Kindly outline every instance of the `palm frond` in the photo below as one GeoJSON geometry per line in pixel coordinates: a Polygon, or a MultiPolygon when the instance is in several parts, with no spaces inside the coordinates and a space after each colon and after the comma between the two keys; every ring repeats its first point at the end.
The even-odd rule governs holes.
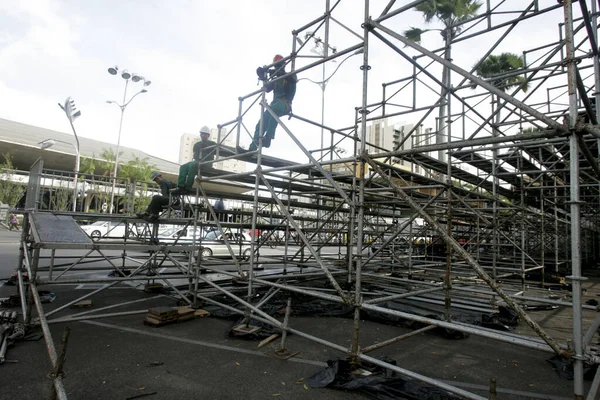
{"type": "Polygon", "coordinates": [[[423,16],[426,23],[430,23],[437,15],[438,1],[434,0],[428,0],[416,6],[415,10],[423,13],[423,16]]]}
{"type": "Polygon", "coordinates": [[[518,86],[525,92],[529,88],[524,77],[519,75],[507,77],[501,77],[502,75],[512,71],[518,70],[524,67],[523,59],[517,55],[512,53],[503,53],[498,56],[494,55],[488,56],[485,60],[481,61],[476,69],[476,74],[483,78],[491,79],[491,83],[495,86],[505,91],[511,88],[518,86]],[[498,77],[498,79],[494,79],[494,77],[498,77]]]}
{"type": "Polygon", "coordinates": [[[427,30],[423,30],[419,28],[417,28],[411,27],[411,28],[403,32],[404,36],[408,39],[416,43],[420,43],[421,41],[421,36],[423,33],[429,31],[427,30]]]}

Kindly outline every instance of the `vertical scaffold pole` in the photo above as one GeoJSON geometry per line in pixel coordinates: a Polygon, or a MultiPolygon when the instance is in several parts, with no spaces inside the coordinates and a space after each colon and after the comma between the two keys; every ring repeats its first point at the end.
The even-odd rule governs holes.
{"type": "Polygon", "coordinates": [[[581,242],[580,209],[579,160],[579,145],[575,128],[577,117],[576,63],[574,56],[572,0],[564,0],[565,40],[569,101],[570,158],[570,193],[571,231],[571,276],[568,277],[572,282],[573,333],[574,358],[574,399],[583,399],[584,394],[583,369],[582,311],[581,307],[582,295],[581,291],[583,278],[581,274],[581,242]]]}
{"type": "MultiPolygon", "coordinates": [[[[360,153],[358,169],[359,174],[358,179],[359,188],[358,197],[358,203],[355,208],[358,212],[358,223],[356,239],[356,258],[354,308],[354,316],[353,337],[351,351],[352,362],[356,364],[359,360],[359,343],[360,321],[360,314],[362,298],[362,287],[361,283],[362,263],[363,230],[364,216],[365,185],[364,180],[366,164],[362,158],[366,151],[366,135],[367,119],[368,89],[369,53],[368,42],[369,30],[367,22],[369,18],[369,0],[365,0],[364,7],[364,16],[365,22],[363,30],[364,39],[363,65],[361,67],[363,74],[362,103],[361,106],[361,130],[359,154],[360,153]]],[[[353,263],[349,263],[350,269],[353,263]]]]}
{"type": "MultiPolygon", "coordinates": [[[[261,114],[259,124],[259,134],[257,146],[258,148],[256,168],[253,204],[251,228],[252,232],[251,249],[251,254],[248,275],[248,281],[247,302],[252,304],[253,283],[255,263],[258,258],[254,256],[257,251],[257,247],[260,239],[257,234],[257,225],[258,203],[260,180],[260,171],[262,171],[262,134],[264,131],[265,117],[265,109],[264,104],[266,101],[266,92],[263,90],[261,94],[261,114]]],[[[245,313],[247,327],[250,322],[251,309],[247,307],[245,313]]]]}

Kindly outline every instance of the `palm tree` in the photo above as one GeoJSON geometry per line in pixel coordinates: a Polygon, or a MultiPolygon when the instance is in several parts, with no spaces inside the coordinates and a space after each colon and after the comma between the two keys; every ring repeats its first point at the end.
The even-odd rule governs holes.
{"type": "Polygon", "coordinates": [[[476,15],[482,4],[475,0],[428,0],[416,6],[415,10],[422,13],[426,23],[431,23],[435,18],[444,24],[444,29],[422,29],[412,27],[403,33],[406,38],[420,44],[422,34],[431,30],[440,30],[442,36],[446,42],[450,42],[462,29],[460,26],[452,27],[456,24],[464,21],[476,15]],[[450,35],[448,38],[448,31],[450,35]]]}
{"type": "Polygon", "coordinates": [[[91,156],[93,157],[81,157],[80,167],[79,171],[80,175],[79,179],[84,180],[87,174],[88,175],[94,175],[95,173],[98,161],[96,160],[94,155],[91,156]]]}
{"type": "MultiPolygon", "coordinates": [[[[103,149],[100,155],[103,161],[101,167],[103,171],[103,175],[108,176],[112,176],[115,162],[116,158],[116,154],[112,148],[103,149]]],[[[119,152],[119,158],[121,158],[123,152],[119,152]]]]}
{"type": "Polygon", "coordinates": [[[141,158],[132,154],[132,159],[122,166],[119,172],[119,176],[123,178],[127,178],[130,182],[135,181],[148,181],[153,170],[157,167],[148,163],[149,159],[148,157],[141,158]]]}
{"type": "MultiPolygon", "coordinates": [[[[476,74],[482,78],[489,79],[491,84],[505,92],[511,88],[519,86],[519,90],[527,91],[527,83],[523,76],[518,75],[506,76],[509,72],[524,68],[524,62],[522,58],[515,54],[511,53],[503,53],[498,56],[494,55],[489,55],[485,60],[481,61],[476,69],[476,74]]],[[[492,195],[497,196],[496,188],[499,186],[499,179],[496,173],[498,152],[498,145],[494,142],[492,150],[493,164],[492,171],[494,186],[492,195]]],[[[492,94],[492,104],[496,106],[496,110],[495,121],[492,132],[493,137],[499,136],[499,131],[498,127],[501,119],[500,100],[496,95],[492,94]]],[[[492,261],[494,268],[497,264],[499,255],[498,241],[497,240],[499,234],[495,231],[492,239],[493,257],[492,261]]],[[[497,201],[494,199],[493,208],[494,221],[497,217],[498,213],[497,201]]]]}
{"type": "MultiPolygon", "coordinates": [[[[491,84],[505,92],[510,89],[519,86],[519,89],[526,93],[528,87],[527,82],[523,76],[519,75],[505,76],[510,72],[524,68],[524,62],[521,56],[511,53],[506,52],[499,55],[490,55],[484,60],[480,62],[476,70],[476,74],[482,78],[489,79],[491,84]]],[[[500,123],[500,110],[497,108],[496,119],[496,124],[500,123]]],[[[494,96],[492,103],[499,107],[499,99],[494,96]]]]}
{"type": "Polygon", "coordinates": [[[146,208],[150,201],[150,197],[146,195],[148,186],[146,182],[150,180],[151,172],[157,169],[155,165],[149,163],[149,158],[147,157],[141,158],[132,154],[132,159],[122,166],[119,171],[119,177],[127,179],[129,183],[137,182],[138,185],[131,187],[134,191],[128,192],[126,196],[121,198],[119,202],[127,207],[131,206],[134,208],[129,211],[142,211],[146,208]]]}
{"type": "MultiPolygon", "coordinates": [[[[461,26],[455,26],[456,24],[464,21],[476,15],[482,4],[476,0],[428,0],[415,6],[415,10],[422,13],[426,24],[428,24],[436,20],[440,21],[444,25],[444,29],[423,29],[412,27],[404,32],[404,37],[417,43],[421,42],[421,35],[426,32],[433,30],[440,31],[445,43],[444,58],[449,61],[451,60],[451,45],[452,39],[462,30],[461,26]]],[[[439,116],[440,126],[436,135],[436,143],[444,143],[446,140],[445,128],[445,123],[447,111],[447,105],[440,106],[439,116]]],[[[443,99],[447,94],[446,88],[450,83],[450,69],[443,66],[442,85],[440,95],[443,99]]],[[[441,161],[445,161],[446,155],[444,151],[439,151],[438,157],[441,161]]]]}
{"type": "Polygon", "coordinates": [[[513,76],[501,76],[515,70],[521,69],[525,66],[522,58],[515,54],[506,52],[499,55],[500,56],[491,55],[481,62],[476,70],[477,75],[486,79],[491,79],[489,83],[506,92],[507,90],[520,85],[522,91],[527,92],[527,82],[521,75],[513,76]],[[495,75],[499,78],[494,79],[495,75]]]}

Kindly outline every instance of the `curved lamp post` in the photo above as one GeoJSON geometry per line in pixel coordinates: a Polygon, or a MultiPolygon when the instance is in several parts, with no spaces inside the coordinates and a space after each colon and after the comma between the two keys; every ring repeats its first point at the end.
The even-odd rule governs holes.
{"type": "MultiPolygon", "coordinates": [[[[133,100],[137,96],[142,93],[146,93],[147,91],[146,87],[150,85],[151,81],[135,73],[131,73],[126,70],[121,71],[121,76],[125,81],[124,93],[122,103],[120,104],[114,101],[107,101],[107,103],[117,105],[121,111],[116,154],[115,155],[115,161],[113,173],[113,180],[111,194],[109,213],[113,213],[113,208],[114,196],[116,184],[118,168],[121,136],[124,113],[126,108],[133,100]],[[128,100],[127,99],[127,92],[129,81],[136,83],[143,82],[143,88],[128,100]]],[[[109,74],[116,76],[119,71],[118,65],[108,69],[109,74]]]]}
{"type": "Polygon", "coordinates": [[[43,151],[44,150],[52,146],[57,142],[73,145],[76,155],[76,159],[74,171],[74,182],[73,205],[72,211],[76,212],[78,183],[78,176],[80,165],[80,146],[79,141],[73,122],[76,119],[81,115],[81,111],[77,110],[74,101],[70,96],[65,100],[64,104],[58,103],[59,107],[62,109],[69,121],[75,138],[75,144],[55,139],[47,139],[38,143],[43,151]]]}
{"type": "Polygon", "coordinates": [[[79,143],[77,139],[77,144],[72,143],[64,141],[57,139],[50,138],[45,140],[38,143],[40,149],[45,150],[51,147],[57,143],[61,143],[73,146],[75,150],[76,154],[76,159],[74,173],[74,181],[73,204],[72,211],[75,212],[76,210],[77,199],[78,189],[78,176],[80,161],[79,143]]]}

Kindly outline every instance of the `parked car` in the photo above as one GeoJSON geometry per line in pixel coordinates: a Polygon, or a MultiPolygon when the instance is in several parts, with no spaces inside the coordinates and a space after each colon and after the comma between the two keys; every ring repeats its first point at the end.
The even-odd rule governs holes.
{"type": "Polygon", "coordinates": [[[88,225],[82,225],[81,228],[93,241],[97,241],[101,238],[124,238],[126,231],[126,226],[123,222],[115,221],[97,221],[93,223],[88,225]]]}
{"type": "Polygon", "coordinates": [[[222,231],[213,230],[206,232],[199,228],[194,229],[193,227],[183,228],[180,227],[163,231],[158,237],[159,243],[164,244],[172,243],[173,244],[192,245],[200,247],[200,254],[203,259],[211,257],[218,257],[231,258],[231,254],[228,249],[225,243],[225,237],[227,237],[232,250],[236,257],[245,260],[249,260],[251,253],[251,243],[244,234],[226,229],[224,235],[222,231]]]}

